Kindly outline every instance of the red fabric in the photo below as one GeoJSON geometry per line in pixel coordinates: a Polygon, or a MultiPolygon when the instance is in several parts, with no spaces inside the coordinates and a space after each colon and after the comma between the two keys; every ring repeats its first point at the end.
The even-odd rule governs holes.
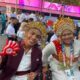
{"type": "Polygon", "coordinates": [[[47,26],[53,26],[53,21],[51,20],[47,20],[47,24],[46,22],[47,26]]]}
{"type": "MultiPolygon", "coordinates": [[[[59,40],[56,40],[52,42],[55,44],[55,45],[57,53],[57,57],[59,61],[63,61],[62,49],[61,44],[59,40]]],[[[54,55],[53,56],[54,58],[54,55]]]]}
{"type": "Polygon", "coordinates": [[[46,75],[47,74],[43,73],[43,80],[46,80],[46,75]]]}
{"type": "Polygon", "coordinates": [[[57,51],[57,54],[60,54],[62,51],[61,45],[59,40],[56,40],[52,42],[56,45],[55,46],[57,51]]]}

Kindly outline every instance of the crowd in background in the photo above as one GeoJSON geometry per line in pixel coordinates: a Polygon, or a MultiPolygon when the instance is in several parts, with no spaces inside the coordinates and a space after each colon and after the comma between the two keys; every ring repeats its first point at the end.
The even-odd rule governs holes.
{"type": "MultiPolygon", "coordinates": [[[[57,37],[54,30],[54,26],[55,22],[59,19],[57,18],[59,17],[47,16],[42,13],[42,14],[38,12],[26,12],[22,10],[18,10],[16,14],[13,10],[11,13],[8,14],[4,12],[6,11],[1,11],[0,14],[0,22],[2,26],[2,28],[0,32],[1,36],[2,35],[6,34],[10,36],[9,37],[12,35],[13,36],[17,36],[18,35],[19,37],[19,31],[20,33],[19,28],[21,23],[24,22],[36,21],[40,21],[45,25],[47,34],[48,35],[47,42],[47,43],[56,39],[57,39],[57,37]],[[54,33],[54,37],[53,35],[54,33]]],[[[74,20],[74,22],[76,26],[75,36],[76,35],[78,38],[78,33],[80,30],[80,25],[79,20],[74,20]]],[[[21,34],[20,34],[21,36],[23,35],[21,34]]]]}

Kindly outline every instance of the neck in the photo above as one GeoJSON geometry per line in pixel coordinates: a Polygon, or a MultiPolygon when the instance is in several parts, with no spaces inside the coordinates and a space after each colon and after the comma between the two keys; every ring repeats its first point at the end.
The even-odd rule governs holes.
{"type": "Polygon", "coordinates": [[[32,48],[24,48],[25,55],[26,53],[27,55],[27,52],[32,48]]]}
{"type": "Polygon", "coordinates": [[[63,43],[65,42],[61,43],[68,47],[72,45],[73,45],[73,41],[69,42],[71,43],[63,43]]]}
{"type": "Polygon", "coordinates": [[[29,51],[31,48],[31,46],[26,45],[28,46],[24,45],[24,49],[25,51],[29,51]]]}

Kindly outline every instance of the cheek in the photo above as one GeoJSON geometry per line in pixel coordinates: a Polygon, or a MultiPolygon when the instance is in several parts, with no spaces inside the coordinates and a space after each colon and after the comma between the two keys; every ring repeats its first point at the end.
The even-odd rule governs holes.
{"type": "Polygon", "coordinates": [[[73,39],[74,39],[74,35],[72,35],[68,38],[73,39]]]}
{"type": "Polygon", "coordinates": [[[69,42],[73,40],[74,38],[74,36],[70,36],[66,38],[65,37],[61,39],[65,42],[69,42]]]}
{"type": "Polygon", "coordinates": [[[25,37],[26,40],[29,40],[32,36],[29,34],[28,33],[25,37]]]}
{"type": "Polygon", "coordinates": [[[27,34],[25,37],[24,35],[24,39],[25,45],[30,39],[30,38],[27,34]]]}

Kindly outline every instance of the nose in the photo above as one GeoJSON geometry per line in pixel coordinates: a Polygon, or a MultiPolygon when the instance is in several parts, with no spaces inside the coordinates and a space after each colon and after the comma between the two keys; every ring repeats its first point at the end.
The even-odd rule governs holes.
{"type": "Polygon", "coordinates": [[[68,38],[69,36],[70,35],[65,35],[65,38],[68,38]]]}
{"type": "Polygon", "coordinates": [[[33,40],[37,40],[37,39],[36,35],[33,35],[32,38],[33,40]]]}

